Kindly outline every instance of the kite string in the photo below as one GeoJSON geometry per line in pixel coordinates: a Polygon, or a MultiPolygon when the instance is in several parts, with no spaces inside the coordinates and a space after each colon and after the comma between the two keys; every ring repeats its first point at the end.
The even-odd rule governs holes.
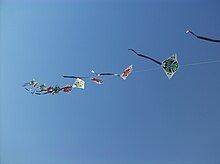
{"type": "MultiPolygon", "coordinates": [[[[216,63],[220,63],[220,60],[213,60],[215,61],[210,61],[198,62],[186,64],[180,65],[180,67],[187,67],[191,66],[202,65],[216,63]]],[[[152,67],[152,68],[141,70],[133,71],[133,73],[138,73],[152,71],[159,70],[162,68],[160,67],[152,67]]],[[[113,76],[108,76],[110,77],[106,77],[105,80],[111,79],[115,77],[113,76]]]]}
{"type": "Polygon", "coordinates": [[[179,66],[183,67],[197,65],[202,65],[206,64],[219,63],[220,61],[220,60],[215,60],[213,61],[206,61],[202,62],[192,63],[181,65],[179,66]]]}
{"type": "MultiPolygon", "coordinates": [[[[209,64],[216,63],[220,63],[220,60],[213,60],[215,61],[210,61],[200,62],[192,63],[180,65],[180,67],[185,67],[199,65],[209,64]]],[[[155,68],[144,69],[146,70],[140,70],[134,71],[132,72],[137,73],[151,71],[162,69],[159,67],[153,67],[155,68]]]]}

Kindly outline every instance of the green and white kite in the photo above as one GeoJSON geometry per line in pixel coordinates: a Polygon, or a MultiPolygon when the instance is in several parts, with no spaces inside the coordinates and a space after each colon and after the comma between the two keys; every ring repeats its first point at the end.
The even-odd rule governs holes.
{"type": "Polygon", "coordinates": [[[73,86],[73,88],[79,88],[84,89],[85,85],[85,81],[81,80],[83,79],[77,78],[74,83],[73,86]]]}
{"type": "Polygon", "coordinates": [[[175,54],[165,60],[163,61],[161,65],[166,74],[169,79],[173,78],[172,77],[178,69],[179,67],[179,65],[177,59],[177,55],[175,54]]]}
{"type": "Polygon", "coordinates": [[[162,62],[160,62],[152,58],[138,53],[133,49],[129,48],[131,49],[127,49],[133,51],[135,54],[141,57],[147,58],[148,59],[156,63],[157,64],[161,65],[166,74],[168,78],[169,79],[173,78],[172,77],[176,72],[179,68],[179,64],[177,59],[177,55],[175,54],[168,58],[162,62]]]}

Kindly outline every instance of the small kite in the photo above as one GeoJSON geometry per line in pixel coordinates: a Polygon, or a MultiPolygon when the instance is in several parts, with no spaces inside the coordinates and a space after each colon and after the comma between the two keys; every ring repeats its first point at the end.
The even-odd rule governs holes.
{"type": "Polygon", "coordinates": [[[39,88],[39,90],[34,91],[38,93],[42,92],[40,93],[48,91],[47,90],[47,88],[45,82],[44,84],[43,84],[36,88],[39,88]]]}
{"type": "Polygon", "coordinates": [[[26,88],[24,89],[32,93],[32,96],[35,92],[38,84],[37,80],[36,82],[34,78],[33,80],[32,80],[29,82],[24,83],[24,84],[21,86],[26,88]]]}
{"type": "Polygon", "coordinates": [[[175,54],[168,58],[162,62],[160,62],[152,58],[138,53],[134,50],[130,48],[131,49],[127,49],[130,50],[136,54],[137,55],[141,57],[147,58],[148,59],[156,63],[157,64],[158,64],[162,67],[166,74],[168,78],[169,79],[173,78],[172,77],[176,72],[179,68],[179,64],[177,58],[177,56],[175,54]]]}
{"type": "Polygon", "coordinates": [[[74,88],[79,88],[84,89],[85,85],[84,87],[85,84],[85,81],[81,80],[83,79],[77,78],[76,79],[73,85],[74,88]]]}
{"type": "Polygon", "coordinates": [[[103,84],[104,82],[102,79],[98,78],[97,78],[93,77],[95,78],[90,78],[91,81],[96,83],[97,84],[103,84]]]}
{"type": "Polygon", "coordinates": [[[62,90],[57,84],[53,89],[52,95],[53,94],[57,94],[62,90]]]}
{"type": "Polygon", "coordinates": [[[220,40],[213,39],[201,36],[196,35],[196,34],[189,30],[187,30],[186,33],[190,33],[199,39],[205,40],[213,42],[220,42],[220,40]]]}
{"type": "Polygon", "coordinates": [[[121,79],[122,77],[125,81],[128,76],[133,70],[132,66],[133,67],[131,64],[129,67],[124,70],[124,72],[120,75],[121,79]]]}
{"type": "Polygon", "coordinates": [[[54,87],[51,86],[47,88],[46,91],[41,91],[43,92],[39,91],[36,91],[35,94],[40,95],[49,94],[54,92],[54,87]]]}
{"type": "Polygon", "coordinates": [[[126,80],[126,79],[131,72],[133,71],[132,66],[131,64],[128,68],[126,68],[122,74],[108,73],[99,73],[101,74],[96,73],[93,69],[91,72],[97,76],[107,76],[105,75],[110,76],[108,75],[113,76],[117,76],[122,78],[122,79],[126,80]]]}
{"type": "Polygon", "coordinates": [[[23,83],[25,84],[21,86],[25,87],[28,86],[32,86],[32,88],[33,88],[37,87],[38,83],[37,80],[36,82],[34,78],[33,80],[32,80],[29,82],[23,83]]]}
{"type": "Polygon", "coordinates": [[[61,89],[63,92],[68,93],[72,90],[73,86],[69,85],[67,85],[62,88],[61,89]]]}

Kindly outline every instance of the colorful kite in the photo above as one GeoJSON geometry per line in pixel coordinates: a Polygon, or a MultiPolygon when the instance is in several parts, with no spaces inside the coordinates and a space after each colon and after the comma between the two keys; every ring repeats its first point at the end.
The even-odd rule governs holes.
{"type": "Polygon", "coordinates": [[[68,85],[64,86],[63,88],[61,88],[63,92],[69,93],[72,89],[74,87],[70,85],[68,85]]]}
{"type": "Polygon", "coordinates": [[[74,88],[79,88],[84,89],[85,85],[84,87],[85,84],[85,81],[81,80],[83,79],[77,78],[76,79],[73,85],[74,88]]]}
{"type": "Polygon", "coordinates": [[[64,93],[68,93],[72,90],[73,86],[69,85],[67,85],[61,88],[58,86],[52,87],[51,85],[50,87],[45,89],[45,85],[42,85],[43,89],[35,92],[35,94],[40,95],[49,94],[53,94],[51,95],[57,94],[61,91],[66,92],[64,93]]]}
{"type": "Polygon", "coordinates": [[[122,77],[125,81],[128,76],[133,70],[132,66],[133,67],[131,64],[129,67],[124,70],[124,72],[120,75],[121,79],[122,77]]]}
{"type": "Polygon", "coordinates": [[[201,36],[196,35],[196,34],[189,30],[187,30],[186,33],[190,33],[199,39],[205,40],[213,42],[220,42],[220,40],[213,39],[201,36]]]}
{"type": "Polygon", "coordinates": [[[160,62],[152,58],[138,53],[133,49],[129,48],[131,49],[127,49],[133,51],[135,54],[141,57],[142,57],[146,58],[156,63],[157,64],[161,65],[166,74],[168,78],[169,79],[173,78],[172,77],[178,69],[179,68],[178,59],[177,61],[177,56],[175,55],[173,55],[162,62],[160,62]]]}
{"type": "Polygon", "coordinates": [[[62,90],[57,84],[53,89],[52,95],[53,94],[57,94],[62,90]]]}
{"type": "Polygon", "coordinates": [[[90,78],[91,81],[96,83],[97,84],[103,84],[104,82],[102,79],[98,78],[97,78],[93,77],[95,78],[90,78]]]}
{"type": "Polygon", "coordinates": [[[176,54],[173,55],[162,62],[162,65],[161,65],[166,74],[169,79],[173,78],[172,77],[178,69],[179,68],[179,64],[178,63],[176,54]]]}
{"type": "Polygon", "coordinates": [[[30,86],[33,88],[37,87],[38,83],[37,80],[36,82],[34,78],[33,80],[32,80],[29,82],[24,83],[24,85],[22,85],[23,87],[30,86]]]}
{"type": "Polygon", "coordinates": [[[38,84],[39,83],[34,80],[36,79],[34,79],[29,82],[23,83],[25,84],[21,86],[26,88],[24,89],[32,93],[32,96],[35,92],[38,84]]]}
{"type": "Polygon", "coordinates": [[[45,83],[36,88],[39,88],[39,90],[34,91],[38,93],[46,92],[47,90],[46,84],[45,83]]]}

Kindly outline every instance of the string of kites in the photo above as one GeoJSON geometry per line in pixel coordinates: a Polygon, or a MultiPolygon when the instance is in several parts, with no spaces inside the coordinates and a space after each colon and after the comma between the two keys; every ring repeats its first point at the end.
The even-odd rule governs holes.
{"type": "MultiPolygon", "coordinates": [[[[53,95],[62,92],[69,93],[71,92],[73,88],[77,88],[84,89],[85,87],[85,83],[84,79],[90,79],[90,81],[95,83],[99,85],[104,83],[104,81],[99,77],[102,76],[112,76],[121,77],[124,81],[130,75],[133,70],[133,66],[131,65],[125,69],[121,74],[111,73],[96,73],[93,69],[91,72],[96,76],[94,77],[73,76],[62,76],[65,78],[69,78],[76,79],[73,85],[67,85],[63,87],[59,87],[58,85],[54,87],[50,86],[51,87],[48,87],[44,84],[38,86],[38,82],[33,79],[30,82],[24,83],[23,87],[28,91],[32,93],[33,96],[33,94],[40,95],[51,94],[53,95]]],[[[138,56],[145,58],[161,66],[168,78],[170,80],[179,68],[179,65],[176,54],[173,55],[161,62],[154,59],[148,56],[146,56],[136,52],[134,49],[129,48],[128,50],[131,51],[138,56]]],[[[186,33],[189,33],[196,37],[196,38],[212,42],[220,42],[220,40],[213,39],[197,35],[191,31],[187,29],[186,33]]]]}

